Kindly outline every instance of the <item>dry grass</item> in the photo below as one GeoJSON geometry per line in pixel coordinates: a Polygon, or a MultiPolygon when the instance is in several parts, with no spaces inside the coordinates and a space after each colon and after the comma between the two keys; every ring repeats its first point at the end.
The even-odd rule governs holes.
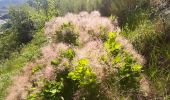
{"type": "Polygon", "coordinates": [[[7,97],[6,100],[18,100],[22,98],[25,98],[27,95],[26,87],[29,85],[29,77],[27,76],[21,75],[23,76],[18,76],[13,79],[18,81],[15,81],[13,85],[9,90],[10,92],[7,97]]]}

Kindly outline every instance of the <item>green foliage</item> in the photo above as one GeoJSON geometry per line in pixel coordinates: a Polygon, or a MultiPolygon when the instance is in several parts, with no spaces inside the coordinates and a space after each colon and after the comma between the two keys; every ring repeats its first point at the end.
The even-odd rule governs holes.
{"type": "Polygon", "coordinates": [[[75,53],[73,49],[71,48],[70,48],[64,52],[62,52],[61,56],[69,59],[70,61],[73,60],[74,56],[75,58],[75,53]]]}
{"type": "Polygon", "coordinates": [[[32,74],[33,74],[42,69],[43,65],[36,65],[38,66],[34,66],[32,70],[32,74]]]}
{"type": "Polygon", "coordinates": [[[25,10],[29,8],[27,7],[15,8],[13,7],[12,9],[12,6],[9,10],[9,14],[11,19],[10,19],[12,23],[13,28],[16,30],[17,34],[16,34],[18,38],[21,43],[26,43],[30,41],[31,41],[32,37],[33,38],[32,34],[35,28],[34,27],[33,21],[30,19],[30,16],[28,10],[25,10]]]}
{"type": "Polygon", "coordinates": [[[20,48],[18,41],[17,43],[17,38],[15,34],[10,30],[6,31],[5,31],[3,35],[0,35],[0,52],[1,50],[0,55],[0,62],[3,62],[3,60],[8,59],[13,51],[15,51],[19,50],[19,46],[20,48]]]}
{"type": "Polygon", "coordinates": [[[73,79],[71,80],[77,81],[79,86],[86,86],[91,85],[96,83],[96,74],[90,69],[89,62],[87,59],[82,59],[78,61],[78,65],[74,67],[76,69],[74,70],[68,74],[68,78],[73,79]]]}
{"type": "Polygon", "coordinates": [[[101,8],[99,9],[102,14],[102,15],[106,16],[110,16],[112,14],[120,15],[122,11],[125,11],[130,8],[134,8],[135,6],[139,5],[145,1],[147,0],[125,0],[127,1],[123,0],[101,0],[101,4],[103,4],[99,7],[101,8]]]}
{"type": "Polygon", "coordinates": [[[61,95],[62,91],[63,93],[64,86],[64,82],[63,84],[64,80],[62,77],[61,80],[59,82],[55,81],[47,81],[42,91],[42,93],[41,93],[44,98],[44,99],[57,100],[62,100],[63,98],[61,95]]]}
{"type": "MultiPolygon", "coordinates": [[[[42,30],[41,30],[44,26],[46,21],[53,16],[57,16],[52,14],[55,14],[51,12],[49,12],[48,16],[49,15],[47,19],[45,14],[42,10],[39,12],[32,7],[31,7],[26,4],[27,5],[25,5],[18,7],[11,7],[9,10],[10,19],[9,22],[12,26],[13,27],[6,30],[4,30],[3,35],[0,36],[0,64],[0,90],[0,98],[1,100],[4,96],[6,92],[6,88],[7,88],[11,81],[11,76],[16,75],[19,71],[25,64],[26,63],[35,57],[39,56],[40,54],[40,48],[45,41],[46,41],[45,38],[42,33],[42,30]],[[23,44],[23,43],[28,43],[24,45],[23,44]]],[[[52,10],[47,10],[49,11],[54,11],[52,10]]],[[[52,7],[51,5],[50,3],[50,7],[52,7]]]]}
{"type": "Polygon", "coordinates": [[[74,25],[70,22],[66,23],[63,23],[65,24],[61,25],[60,29],[56,31],[57,38],[57,42],[58,40],[59,42],[62,41],[66,43],[74,45],[78,45],[78,37],[79,35],[75,29],[74,25]]]}
{"type": "Polygon", "coordinates": [[[166,97],[170,96],[169,92],[170,84],[169,86],[170,80],[170,70],[169,72],[170,65],[169,67],[170,63],[170,48],[169,43],[163,43],[158,46],[155,46],[149,55],[149,60],[147,61],[149,61],[146,66],[148,67],[144,69],[146,75],[148,75],[148,76],[152,82],[153,83],[152,86],[154,86],[157,91],[158,94],[159,92],[159,96],[163,96],[166,97]]]}
{"type": "Polygon", "coordinates": [[[121,44],[115,41],[116,37],[116,34],[118,33],[114,33],[110,32],[109,34],[109,38],[108,39],[105,43],[105,47],[110,54],[115,57],[121,52],[121,44]]]}
{"type": "Polygon", "coordinates": [[[155,31],[161,29],[162,31],[161,26],[163,25],[158,26],[156,25],[160,20],[157,18],[150,19],[150,15],[152,12],[153,14],[155,9],[154,9],[150,7],[145,7],[145,6],[142,8],[138,8],[134,10],[131,10],[125,13],[123,17],[122,15],[122,24],[121,26],[123,31],[122,32],[123,35],[128,38],[135,48],[138,51],[144,55],[147,56],[154,46],[154,45],[158,45],[165,37],[165,33],[164,33],[160,31],[155,31]]]}
{"type": "Polygon", "coordinates": [[[129,11],[122,13],[125,14],[121,16],[122,21],[121,25],[124,30],[126,30],[126,28],[130,30],[135,30],[138,26],[142,24],[146,21],[149,21],[149,13],[153,13],[153,9],[152,8],[148,8],[142,7],[144,8],[139,7],[134,10],[129,10],[129,11]]]}
{"type": "Polygon", "coordinates": [[[61,63],[61,59],[59,57],[58,59],[53,60],[52,59],[51,64],[57,66],[61,63]]]}
{"type": "MultiPolygon", "coordinates": [[[[63,58],[66,58],[71,62],[75,56],[75,53],[73,49],[71,48],[67,49],[69,50],[64,51],[63,50],[57,59],[56,57],[56,59],[51,61],[51,64],[57,66],[60,64],[63,58]]],[[[66,61],[66,64],[67,65],[70,65],[68,64],[67,63],[66,61]]]]}
{"type": "Polygon", "coordinates": [[[59,11],[59,14],[62,15],[66,14],[68,12],[79,13],[81,11],[88,11],[88,12],[96,10],[98,7],[99,9],[100,3],[101,5],[101,0],[76,0],[78,1],[72,0],[61,0],[63,1],[59,0],[56,0],[57,4],[57,7],[59,11]]]}
{"type": "Polygon", "coordinates": [[[38,14],[43,14],[44,17],[45,15],[46,19],[49,19],[55,16],[58,16],[59,12],[58,11],[57,4],[57,0],[28,0],[28,2],[27,2],[29,5],[30,6],[36,10],[38,14]]]}
{"type": "Polygon", "coordinates": [[[45,22],[52,18],[54,16],[58,16],[58,10],[55,5],[56,4],[55,0],[29,0],[26,4],[19,7],[10,7],[9,12],[10,17],[10,21],[9,21],[11,24],[13,29],[11,30],[14,31],[15,31],[15,35],[17,36],[17,41],[23,43],[27,43],[31,41],[36,30],[43,28],[45,26],[45,22]]]}
{"type": "Polygon", "coordinates": [[[36,100],[37,94],[32,94],[26,99],[29,100],[36,100]]]}
{"type": "MultiPolygon", "coordinates": [[[[67,70],[61,72],[57,72],[57,76],[55,80],[51,81],[49,81],[45,82],[45,84],[39,96],[35,95],[38,97],[42,97],[43,99],[58,100],[68,99],[72,98],[73,94],[80,88],[82,87],[87,88],[94,88],[92,87],[96,86],[96,75],[90,68],[89,63],[87,59],[82,59],[78,61],[78,65],[73,68],[76,70],[71,71],[67,70]],[[61,81],[58,81],[59,80],[61,81]]],[[[71,62],[69,62],[70,64],[71,65],[72,65],[71,62]]],[[[71,66],[70,67],[72,68],[71,66]]]]}
{"type": "Polygon", "coordinates": [[[127,89],[132,88],[137,89],[135,88],[139,88],[139,83],[141,76],[141,70],[142,66],[138,64],[136,64],[136,60],[135,62],[131,56],[127,54],[126,56],[125,54],[124,63],[119,70],[118,75],[118,76],[123,79],[120,80],[120,84],[124,87],[123,88],[127,89]]]}
{"type": "Polygon", "coordinates": [[[152,8],[149,6],[144,5],[143,7],[134,9],[135,10],[131,10],[125,13],[123,19],[122,18],[122,23],[123,35],[128,38],[133,45],[136,50],[142,53],[145,57],[147,61],[148,62],[144,65],[146,66],[144,69],[145,74],[148,75],[148,76],[152,82],[152,86],[156,89],[158,94],[163,97],[168,96],[170,95],[169,92],[169,84],[170,80],[169,76],[170,74],[168,69],[169,69],[170,62],[168,54],[169,55],[170,55],[169,48],[169,39],[168,35],[165,30],[166,28],[160,19],[155,13],[155,8],[152,8]]]}
{"type": "Polygon", "coordinates": [[[11,76],[13,76],[19,73],[19,72],[26,63],[34,58],[38,58],[36,57],[40,56],[40,49],[42,45],[43,45],[45,41],[46,43],[46,39],[45,38],[42,30],[41,30],[35,34],[34,38],[31,42],[31,43],[28,44],[23,46],[24,47],[20,50],[20,54],[19,52],[16,52],[12,53],[12,54],[9,58],[9,59],[4,61],[4,63],[0,64],[0,80],[1,78],[0,83],[0,99],[3,99],[4,98],[6,94],[6,90],[11,82],[11,76]]]}
{"type": "Polygon", "coordinates": [[[121,44],[117,42],[116,41],[116,37],[117,33],[113,33],[111,32],[110,31],[109,36],[108,40],[105,43],[105,47],[107,50],[109,57],[113,57],[112,61],[112,65],[114,66],[118,63],[122,63],[121,64],[118,68],[118,74],[117,72],[118,80],[116,81],[120,81],[121,88],[127,89],[132,88],[137,88],[139,87],[139,83],[141,72],[141,70],[142,66],[138,64],[137,63],[132,57],[133,56],[129,54],[121,48],[121,44]]]}

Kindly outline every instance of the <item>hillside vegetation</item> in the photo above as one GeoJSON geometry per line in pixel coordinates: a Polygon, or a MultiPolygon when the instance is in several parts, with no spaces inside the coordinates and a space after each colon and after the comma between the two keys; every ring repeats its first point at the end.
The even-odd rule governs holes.
{"type": "MultiPolygon", "coordinates": [[[[8,10],[9,20],[4,24],[0,26],[0,30],[4,32],[0,36],[0,100],[82,100],[156,100],[170,100],[170,73],[169,69],[170,65],[170,25],[169,21],[170,17],[169,8],[170,10],[169,0],[115,0],[31,0],[27,0],[24,5],[10,7],[8,10]]],[[[6,0],[2,2],[9,4],[6,0]]]]}

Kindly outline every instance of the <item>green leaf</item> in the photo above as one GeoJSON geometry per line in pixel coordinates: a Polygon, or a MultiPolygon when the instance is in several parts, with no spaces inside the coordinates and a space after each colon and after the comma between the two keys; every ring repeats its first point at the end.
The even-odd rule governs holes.
{"type": "Polygon", "coordinates": [[[120,49],[121,45],[120,43],[116,43],[115,45],[115,49],[120,49]]]}
{"type": "Polygon", "coordinates": [[[121,60],[121,56],[116,56],[114,60],[116,63],[120,62],[121,60]]]}
{"type": "Polygon", "coordinates": [[[141,71],[142,66],[137,64],[136,64],[132,66],[132,70],[138,72],[136,71],[141,71]]]}
{"type": "Polygon", "coordinates": [[[54,94],[58,91],[55,89],[54,89],[50,91],[53,95],[54,94]]]}
{"type": "Polygon", "coordinates": [[[74,76],[74,73],[72,72],[71,71],[68,75],[68,77],[70,77],[74,76]]]}
{"type": "Polygon", "coordinates": [[[111,39],[115,39],[116,37],[116,33],[110,32],[109,33],[109,38],[111,39]]]}

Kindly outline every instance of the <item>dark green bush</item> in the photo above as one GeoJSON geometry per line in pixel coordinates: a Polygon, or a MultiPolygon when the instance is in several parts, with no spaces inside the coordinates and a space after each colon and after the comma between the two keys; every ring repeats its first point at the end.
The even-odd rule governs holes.
{"type": "Polygon", "coordinates": [[[69,61],[73,60],[74,56],[75,58],[75,53],[73,49],[71,48],[70,48],[64,52],[62,52],[61,56],[69,59],[69,61]]]}
{"type": "Polygon", "coordinates": [[[9,9],[9,11],[10,19],[11,17],[12,26],[16,31],[17,33],[16,34],[18,38],[19,42],[24,43],[26,43],[32,40],[33,36],[33,33],[34,29],[35,29],[33,20],[31,18],[31,16],[30,16],[28,11],[25,9],[28,9],[23,7],[17,8],[13,8],[15,7],[9,9]]]}
{"type": "Polygon", "coordinates": [[[74,25],[70,22],[66,23],[64,23],[60,28],[60,29],[56,31],[57,41],[60,42],[61,42],[61,41],[66,43],[69,44],[74,45],[78,45],[78,38],[79,34],[78,33],[75,29],[74,25]]]}

